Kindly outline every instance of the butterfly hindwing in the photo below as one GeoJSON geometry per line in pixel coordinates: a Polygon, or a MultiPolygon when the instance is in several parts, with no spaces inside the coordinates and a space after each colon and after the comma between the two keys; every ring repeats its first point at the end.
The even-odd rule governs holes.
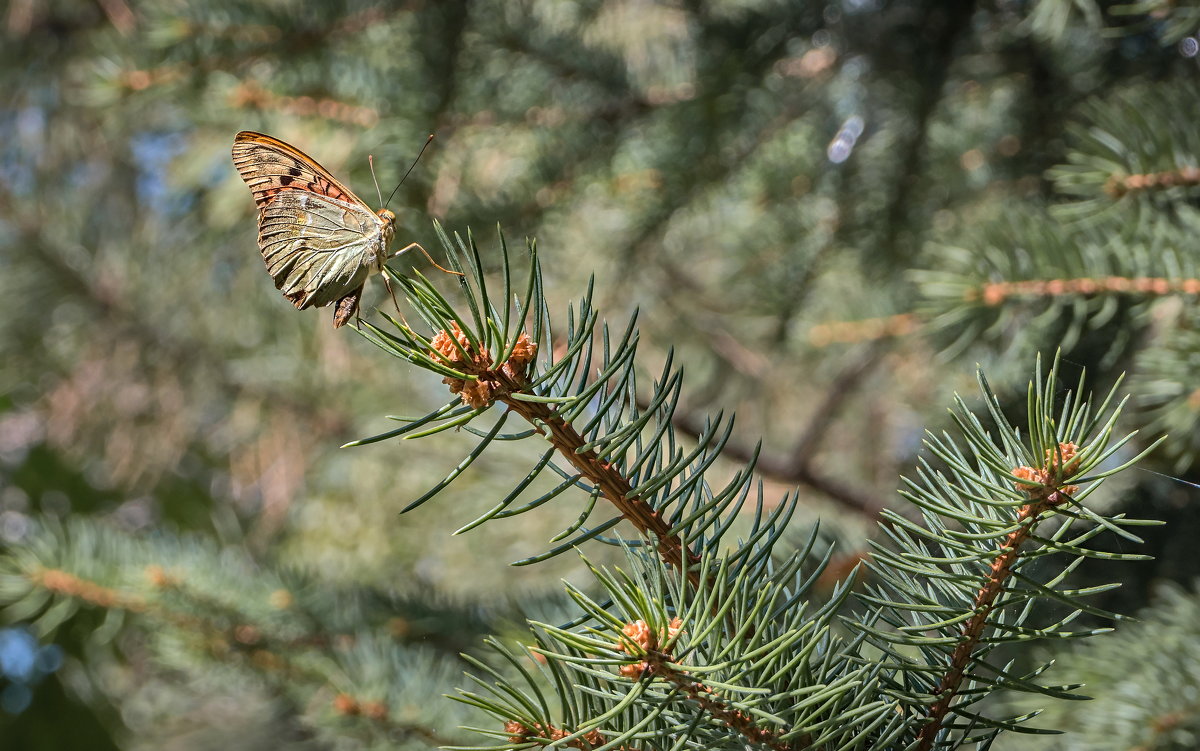
{"type": "Polygon", "coordinates": [[[277,195],[259,210],[259,245],[265,264],[277,287],[297,308],[320,307],[334,302],[351,290],[362,285],[376,262],[385,252],[384,239],[377,217],[352,205],[302,191],[286,191],[277,195]]]}

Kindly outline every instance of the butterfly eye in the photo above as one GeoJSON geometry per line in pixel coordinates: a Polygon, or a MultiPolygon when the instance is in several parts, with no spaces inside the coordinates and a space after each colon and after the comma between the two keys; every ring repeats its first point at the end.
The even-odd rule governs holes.
{"type": "Polygon", "coordinates": [[[380,209],[377,213],[384,221],[390,223],[394,223],[396,217],[394,213],[388,209],[380,209]]]}

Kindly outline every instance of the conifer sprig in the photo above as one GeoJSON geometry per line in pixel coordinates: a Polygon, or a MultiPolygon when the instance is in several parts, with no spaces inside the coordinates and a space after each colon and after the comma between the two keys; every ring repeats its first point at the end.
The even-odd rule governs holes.
{"type": "Polygon", "coordinates": [[[449,690],[462,663],[452,652],[463,644],[474,644],[484,628],[482,615],[451,606],[443,612],[429,611],[427,599],[367,590],[339,592],[332,608],[327,590],[311,575],[265,568],[246,556],[193,537],[139,537],[114,529],[110,524],[80,517],[59,525],[50,523],[33,528],[22,542],[0,554],[0,604],[3,620],[23,622],[41,639],[54,639],[63,632],[83,633],[87,651],[101,653],[122,637],[137,633],[162,668],[186,671],[225,696],[240,696],[246,685],[267,689],[319,734],[333,740],[351,738],[370,748],[452,743],[462,737],[454,728],[467,718],[445,702],[415,715],[409,710],[433,693],[449,690]],[[421,620],[433,625],[432,633],[421,633],[421,620]]]}
{"type": "Polygon", "coordinates": [[[477,665],[490,680],[474,676],[475,688],[461,692],[459,699],[496,717],[499,727],[477,729],[501,743],[479,748],[510,749],[554,741],[573,748],[670,748],[686,739],[697,748],[749,747],[788,751],[811,748],[848,749],[884,748],[904,736],[908,724],[895,699],[878,692],[881,667],[850,661],[836,627],[837,614],[852,588],[844,582],[819,606],[804,605],[828,560],[809,561],[817,537],[814,533],[804,551],[781,559],[766,575],[730,574],[728,567],[706,557],[701,566],[719,572],[698,592],[683,577],[655,564],[650,556],[630,550],[628,571],[591,568],[607,605],[573,587],[569,593],[585,614],[587,625],[578,629],[533,622],[534,644],[519,652],[496,641],[491,645],[513,669],[505,673],[478,661],[477,665]],[[545,696],[544,687],[554,687],[554,704],[545,696]]]}
{"type": "Polygon", "coordinates": [[[1053,181],[1058,192],[1075,200],[1055,206],[1055,213],[1069,219],[1090,219],[1124,209],[1123,215],[1145,213],[1148,219],[1157,212],[1169,213],[1175,205],[1185,204],[1200,194],[1200,136],[1190,121],[1173,116],[1180,103],[1195,100],[1197,88],[1193,82],[1143,83],[1088,101],[1070,127],[1070,147],[1066,163],[1052,168],[1047,175],[1053,181]]]}
{"type": "Polygon", "coordinates": [[[1143,556],[1106,554],[1084,544],[1102,529],[1136,540],[1125,528],[1149,522],[1103,517],[1081,503],[1108,477],[1140,457],[1113,461],[1133,437],[1113,433],[1119,409],[1111,392],[1098,407],[1059,387],[1057,363],[1029,388],[1024,431],[1013,427],[981,374],[980,385],[991,430],[958,399],[955,417],[960,435],[929,436],[930,452],[902,493],[919,511],[921,522],[887,511],[884,538],[876,543],[863,616],[838,613],[851,586],[843,582],[830,604],[810,611],[804,596],[814,578],[797,579],[807,554],[781,558],[773,551],[795,502],[790,496],[764,523],[761,486],[751,534],[732,548],[723,537],[750,494],[753,462],[719,491],[702,481],[730,434],[721,417],[709,422],[692,449],[677,445],[672,420],[681,382],[669,359],[648,400],[638,397],[635,364],[636,331],[632,322],[617,341],[592,307],[590,294],[568,312],[566,337],[554,340],[534,248],[530,245],[527,295],[514,298],[507,250],[503,249],[502,294],[492,294],[474,240],[448,237],[438,229],[451,263],[461,272],[462,301],[455,305],[423,276],[395,277],[430,334],[393,319],[391,330],[368,323],[364,335],[389,352],[440,375],[460,400],[369,441],[405,435],[424,437],[453,424],[473,431],[482,440],[446,479],[409,506],[424,503],[453,481],[492,441],[541,435],[552,444],[513,492],[466,529],[498,516],[528,512],[575,486],[586,498],[578,522],[558,536],[571,542],[518,563],[544,559],[593,537],[626,547],[635,575],[592,570],[604,601],[569,589],[584,614],[568,626],[531,623],[537,638],[529,658],[493,642],[509,672],[477,661],[487,676],[461,698],[500,719],[502,729],[480,729],[510,749],[531,742],[581,748],[664,747],[685,736],[709,748],[735,742],[775,749],[912,747],[926,751],[986,742],[1002,729],[1035,732],[1022,724],[1031,717],[993,718],[979,712],[978,702],[1002,688],[1072,698],[1072,686],[1044,686],[991,657],[998,645],[1036,639],[1088,636],[1106,629],[1066,630],[1080,614],[1117,618],[1084,600],[1107,586],[1075,591],[1061,584],[1085,556],[1139,561],[1143,556]],[[564,480],[553,490],[508,511],[532,478],[550,467],[564,480]],[[602,497],[620,513],[590,530],[583,527],[602,497]],[[600,535],[622,520],[631,522],[642,538],[607,538],[600,535]],[[798,654],[821,660],[821,671],[783,669],[798,654]],[[507,409],[488,428],[469,425],[498,404],[507,409]],[[500,433],[510,413],[523,418],[533,430],[500,433]],[[1068,604],[1068,616],[1047,621],[1042,604],[1068,604]],[[554,685],[561,705],[554,710],[541,698],[541,685],[554,685]],[[1028,566],[1056,554],[1070,559],[1053,570],[1028,566]],[[857,636],[845,637],[830,626],[840,616],[857,636]]]}
{"type": "Polygon", "coordinates": [[[1200,213],[1186,206],[1178,206],[1171,221],[1146,221],[1132,237],[1119,228],[1103,224],[1057,221],[1040,206],[1006,213],[996,220],[981,224],[954,244],[931,244],[923,269],[911,272],[923,299],[918,312],[927,320],[926,329],[942,341],[947,354],[958,353],[980,340],[995,343],[1009,340],[1017,329],[1025,340],[1055,340],[1068,351],[1093,329],[1107,324],[1114,334],[1108,346],[1109,357],[1115,359],[1131,343],[1149,305],[1169,296],[1195,299],[1200,293],[1200,268],[1191,252],[1200,226],[1200,213]]]}
{"type": "Polygon", "coordinates": [[[1044,380],[1030,386],[1027,402],[1027,434],[1011,425],[983,376],[979,380],[994,431],[988,431],[960,399],[954,414],[961,436],[930,434],[926,444],[940,468],[923,459],[915,479],[906,479],[902,494],[921,509],[920,525],[891,511],[884,511],[886,541],[876,542],[868,565],[873,575],[862,599],[873,606],[872,617],[857,626],[895,662],[897,683],[890,689],[922,719],[919,749],[955,748],[977,730],[985,735],[1004,729],[1029,732],[1020,723],[1029,718],[994,719],[978,714],[977,703],[998,687],[1071,698],[1071,686],[1043,687],[1032,681],[1041,668],[1023,676],[1012,672],[1012,663],[997,663],[991,654],[999,645],[1043,638],[1072,638],[1092,635],[1108,629],[1065,630],[1083,612],[1109,620],[1121,617],[1089,605],[1084,598],[1118,585],[1075,590],[1060,585],[1085,556],[1144,561],[1145,556],[1094,551],[1083,544],[1103,528],[1140,543],[1125,527],[1154,523],[1121,517],[1104,518],[1082,503],[1107,477],[1131,465],[1159,442],[1137,456],[1116,459],[1133,434],[1118,439],[1113,430],[1121,405],[1112,406],[1115,389],[1096,408],[1084,400],[1082,378],[1076,391],[1060,394],[1057,360],[1044,380]],[[1035,604],[1054,600],[1070,609],[1066,616],[1050,621],[1035,604]],[[1031,564],[1053,554],[1071,559],[1051,571],[1031,564]],[[1072,533],[1082,524],[1097,527],[1072,533]]]}
{"type": "Polygon", "coordinates": [[[647,396],[638,389],[636,315],[617,336],[592,308],[592,290],[567,311],[564,337],[556,338],[544,293],[536,247],[529,243],[525,284],[517,289],[507,244],[500,237],[499,291],[493,289],[474,238],[450,237],[436,227],[452,267],[462,273],[457,307],[423,275],[392,275],[428,332],[388,316],[388,329],[368,322],[361,333],[382,349],[437,374],[459,398],[420,418],[405,418],[403,427],[347,445],[359,445],[396,437],[417,438],[460,426],[482,437],[477,447],[441,482],[408,505],[405,511],[423,504],[445,489],[495,440],[521,440],[540,435],[551,445],[510,494],[459,531],[468,531],[490,520],[529,512],[574,487],[588,497],[578,519],[554,538],[555,547],[517,562],[531,564],[565,552],[590,539],[637,546],[650,541],[666,564],[687,574],[694,587],[701,581],[697,564],[704,552],[715,546],[748,500],[756,508],[749,540],[768,546],[780,533],[795,508],[791,494],[768,513],[752,475],[757,448],[746,466],[720,489],[711,488],[704,478],[732,434],[733,420],[717,415],[686,446],[672,422],[683,378],[669,353],[647,396]],[[553,489],[513,508],[531,483],[547,469],[562,479],[553,489]],[[588,526],[601,498],[618,514],[588,526]],[[522,418],[529,428],[515,433],[500,432],[510,414],[522,418]],[[624,520],[637,532],[629,539],[604,535],[624,520]],[[503,408],[488,428],[475,428],[474,421],[503,408]]]}

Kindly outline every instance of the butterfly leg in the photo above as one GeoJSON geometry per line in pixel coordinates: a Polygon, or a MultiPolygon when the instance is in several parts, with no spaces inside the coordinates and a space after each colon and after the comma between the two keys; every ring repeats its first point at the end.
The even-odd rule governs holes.
{"type": "Polygon", "coordinates": [[[459,272],[447,269],[438,264],[420,244],[414,242],[395,252],[392,257],[395,257],[407,251],[415,248],[420,250],[430,262],[434,266],[440,270],[447,273],[462,276],[464,275],[459,272]]]}
{"type": "Polygon", "coordinates": [[[393,302],[393,304],[403,323],[407,328],[408,324],[406,319],[399,307],[398,302],[388,276],[390,269],[381,274],[385,285],[393,302]]]}

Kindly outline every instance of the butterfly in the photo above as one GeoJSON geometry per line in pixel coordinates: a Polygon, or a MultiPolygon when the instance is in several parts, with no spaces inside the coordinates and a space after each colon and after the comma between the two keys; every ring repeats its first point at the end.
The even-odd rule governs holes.
{"type": "Polygon", "coordinates": [[[233,164],[251,191],[258,208],[258,246],[275,285],[298,310],[335,304],[333,326],[338,329],[357,313],[364,285],[369,276],[382,271],[387,260],[419,246],[415,242],[389,255],[389,246],[395,233],[395,213],[385,208],[374,211],[317,162],[292,145],[262,133],[242,131],[235,136],[232,152],[233,164]]]}

